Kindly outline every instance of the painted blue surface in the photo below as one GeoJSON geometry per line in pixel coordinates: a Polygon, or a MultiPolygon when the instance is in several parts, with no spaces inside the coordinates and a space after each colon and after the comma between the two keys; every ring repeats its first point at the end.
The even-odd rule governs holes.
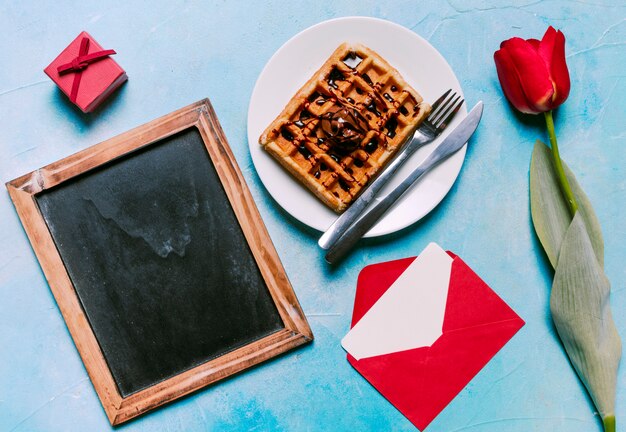
{"type": "MultiPolygon", "coordinates": [[[[528,207],[528,170],[533,141],[546,136],[540,118],[518,118],[502,98],[491,56],[502,40],[513,36],[540,37],[550,23],[565,32],[572,87],[570,98],[557,114],[556,121],[563,157],[570,164],[594,204],[605,233],[606,271],[613,284],[612,304],[618,329],[626,338],[626,222],[626,136],[623,111],[626,98],[626,2],[613,0],[527,0],[506,5],[496,0],[459,0],[420,2],[381,0],[253,3],[213,1],[75,2],[39,1],[15,2],[3,0],[0,5],[0,178],[4,182],[207,96],[212,102],[316,336],[315,343],[152,412],[119,428],[126,431],[285,430],[291,431],[412,430],[412,425],[348,365],[338,340],[348,331],[357,274],[366,264],[415,255],[431,240],[459,254],[525,319],[527,324],[430,425],[428,431],[600,431],[600,424],[555,335],[547,310],[551,274],[531,226],[528,207]],[[280,209],[264,189],[251,163],[246,135],[247,106],[256,77],[275,50],[290,37],[316,22],[347,15],[375,16],[395,21],[424,36],[444,55],[457,74],[469,103],[483,99],[486,111],[457,184],[441,205],[420,223],[397,234],[363,243],[340,268],[331,271],[323,262],[316,233],[298,224],[280,209]],[[117,61],[128,71],[129,81],[92,116],[79,113],[41,71],[82,29],[89,31],[104,47],[118,50],[117,61]]],[[[110,427],[6,192],[0,192],[0,431],[107,431],[110,427]]],[[[626,367],[621,365],[618,388],[618,430],[626,432],[626,367]]]]}

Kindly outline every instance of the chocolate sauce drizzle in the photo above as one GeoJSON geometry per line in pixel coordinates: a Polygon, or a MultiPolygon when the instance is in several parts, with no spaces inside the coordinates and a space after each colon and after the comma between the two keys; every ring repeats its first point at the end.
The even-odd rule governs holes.
{"type": "Polygon", "coordinates": [[[312,157],[312,153],[308,150],[304,144],[302,144],[298,146],[298,150],[306,159],[310,159],[312,157]]]}
{"type": "Polygon", "coordinates": [[[394,115],[388,119],[388,120],[385,125],[385,127],[387,130],[387,135],[391,138],[395,137],[398,124],[397,119],[394,115]]]}
{"type": "Polygon", "coordinates": [[[373,113],[378,117],[382,116],[381,115],[381,114],[378,110],[375,101],[372,99],[368,99],[370,100],[366,100],[366,104],[365,106],[367,110],[373,113]]]}
{"type": "Polygon", "coordinates": [[[345,77],[337,68],[333,68],[329,74],[327,81],[329,85],[335,89],[339,89],[336,83],[336,81],[344,81],[345,77]]]}
{"type": "Polygon", "coordinates": [[[364,149],[367,153],[372,154],[378,147],[378,141],[374,138],[365,145],[364,149]]]}
{"type": "Polygon", "coordinates": [[[281,130],[281,134],[283,138],[289,141],[293,141],[294,140],[294,136],[285,128],[283,127],[281,130]]]}
{"type": "Polygon", "coordinates": [[[325,133],[328,140],[332,141],[334,150],[344,153],[353,151],[362,141],[367,129],[367,123],[356,109],[352,108],[342,108],[335,106],[332,110],[325,113],[321,118],[321,130],[325,133]]]}
{"type": "Polygon", "coordinates": [[[340,178],[338,181],[338,183],[341,188],[342,189],[347,192],[350,190],[350,187],[344,179],[340,178]]]}

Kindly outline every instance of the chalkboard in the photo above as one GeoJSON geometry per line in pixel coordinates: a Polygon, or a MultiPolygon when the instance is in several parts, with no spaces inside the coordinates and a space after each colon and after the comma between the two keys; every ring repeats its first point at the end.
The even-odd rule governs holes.
{"type": "Polygon", "coordinates": [[[197,130],[191,129],[179,133],[143,150],[64,183],[37,196],[38,203],[121,394],[126,396],[252,341],[259,339],[284,327],[199,134],[197,130]]]}
{"type": "MultiPolygon", "coordinates": [[[[174,114],[142,127],[163,136],[146,144],[131,130],[125,139],[116,138],[93,148],[53,165],[57,177],[59,164],[73,172],[64,180],[51,177],[46,186],[46,167],[32,174],[24,189],[24,177],[11,182],[30,193],[36,212],[55,247],[56,263],[53,272],[61,266],[71,285],[71,292],[54,293],[65,316],[59,297],[73,296],[88,324],[88,331],[96,343],[121,403],[131,401],[135,412],[116,409],[108,416],[115,425],[154,405],[153,400],[160,392],[159,404],[180,396],[179,384],[197,378],[197,385],[184,388],[186,392],[227,375],[222,373],[207,381],[208,365],[231,367],[230,363],[241,363],[238,371],[268,357],[264,350],[273,343],[277,353],[311,339],[312,335],[256,210],[208,101],[203,101],[181,111],[192,114],[186,128],[182,127],[174,114]],[[87,168],[76,173],[76,159],[87,168]],[[275,256],[267,261],[267,249],[275,256]],[[92,163],[95,156],[101,163],[92,163]]],[[[37,249],[49,245],[32,243],[38,255],[49,253],[37,249]]],[[[92,360],[84,358],[82,345],[76,342],[87,367],[92,360]]],[[[45,272],[49,265],[39,257],[45,272]]],[[[100,379],[89,371],[94,383],[100,379]]],[[[21,217],[30,236],[30,226],[21,217]]],[[[14,199],[19,212],[21,202],[14,199]]]]}

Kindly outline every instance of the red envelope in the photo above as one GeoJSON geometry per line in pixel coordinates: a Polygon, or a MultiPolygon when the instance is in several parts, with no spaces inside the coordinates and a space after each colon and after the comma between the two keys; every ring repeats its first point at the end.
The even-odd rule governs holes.
{"type": "MultiPolygon", "coordinates": [[[[357,360],[348,353],[349,363],[419,429],[423,430],[450,402],[525,323],[508,305],[457,256],[448,252],[453,259],[444,318],[443,333],[430,347],[423,347],[357,360]]],[[[358,279],[352,323],[352,328],[378,300],[413,261],[415,257],[367,266],[361,272],[358,279]]]]}

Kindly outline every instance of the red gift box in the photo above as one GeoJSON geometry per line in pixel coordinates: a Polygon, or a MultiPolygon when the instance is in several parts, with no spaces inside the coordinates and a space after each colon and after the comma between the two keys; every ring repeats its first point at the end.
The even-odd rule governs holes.
{"type": "Polygon", "coordinates": [[[44,71],[70,99],[74,103],[84,112],[91,112],[118,87],[128,79],[124,70],[110,57],[116,52],[112,50],[104,50],[88,33],[83,31],[52,62],[44,71]]]}

